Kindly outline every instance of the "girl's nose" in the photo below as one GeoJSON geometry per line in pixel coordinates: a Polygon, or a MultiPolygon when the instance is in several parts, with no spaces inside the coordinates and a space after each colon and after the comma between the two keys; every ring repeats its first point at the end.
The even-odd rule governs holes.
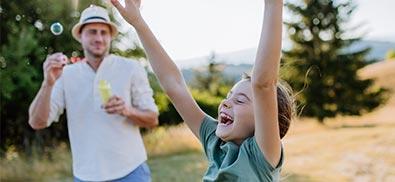
{"type": "Polygon", "coordinates": [[[231,104],[227,102],[229,101],[225,100],[223,102],[223,106],[228,109],[230,109],[231,108],[231,104]]]}

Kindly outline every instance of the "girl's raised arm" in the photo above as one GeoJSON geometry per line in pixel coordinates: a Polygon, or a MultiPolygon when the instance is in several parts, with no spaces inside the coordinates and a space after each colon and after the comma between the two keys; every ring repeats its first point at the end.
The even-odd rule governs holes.
{"type": "Polygon", "coordinates": [[[260,148],[263,152],[266,158],[273,167],[277,165],[280,159],[281,151],[281,144],[279,132],[277,100],[277,85],[279,69],[281,49],[282,31],[282,18],[283,0],[265,0],[264,18],[260,40],[252,75],[252,80],[255,126],[255,134],[256,140],[260,148]]]}
{"type": "Polygon", "coordinates": [[[167,94],[184,121],[185,121],[194,134],[199,138],[199,131],[200,125],[205,115],[205,114],[200,108],[192,97],[188,89],[181,73],[175,64],[160,44],[142,17],[139,10],[141,0],[125,0],[125,7],[121,6],[118,0],[111,0],[112,4],[116,7],[125,20],[133,26],[136,30],[142,43],[154,72],[164,90],[167,94]]]}

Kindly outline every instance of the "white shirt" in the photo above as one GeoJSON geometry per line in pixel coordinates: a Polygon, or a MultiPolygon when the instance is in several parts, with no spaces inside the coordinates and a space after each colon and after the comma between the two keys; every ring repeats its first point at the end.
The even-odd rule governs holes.
{"type": "Polygon", "coordinates": [[[62,75],[56,82],[51,94],[51,102],[48,126],[54,121],[56,121],[66,108],[68,126],[73,162],[73,172],[76,177],[82,180],[93,181],[101,181],[110,180],[122,177],[128,174],[145,161],[147,157],[142,138],[140,134],[139,128],[126,118],[117,114],[108,114],[101,107],[102,103],[98,89],[99,80],[103,79],[110,83],[113,94],[122,98],[129,107],[131,105],[137,108],[145,110],[146,109],[157,112],[157,108],[152,97],[153,93],[150,87],[145,69],[138,62],[114,55],[110,55],[105,57],[96,73],[93,70],[86,62],[79,62],[71,65],[65,66],[62,75]]]}

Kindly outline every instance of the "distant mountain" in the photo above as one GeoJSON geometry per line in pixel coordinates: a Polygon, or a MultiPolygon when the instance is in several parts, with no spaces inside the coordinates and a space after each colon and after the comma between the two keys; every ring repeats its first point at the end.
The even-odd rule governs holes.
{"type": "MultiPolygon", "coordinates": [[[[223,54],[216,54],[216,61],[225,65],[224,71],[223,71],[226,77],[236,80],[239,80],[244,72],[250,72],[255,57],[256,51],[257,50],[254,48],[247,49],[223,54]]],[[[367,57],[368,60],[377,60],[379,61],[384,60],[387,51],[391,49],[395,49],[395,43],[393,42],[376,41],[370,40],[363,40],[348,48],[352,51],[359,50],[368,47],[372,48],[370,52],[367,57]]],[[[200,57],[186,60],[177,63],[182,67],[182,72],[187,82],[192,81],[194,75],[194,69],[199,69],[203,66],[208,65],[208,57],[200,57]]]]}
{"type": "MultiPolygon", "coordinates": [[[[352,52],[366,47],[371,47],[372,49],[367,58],[370,59],[383,60],[388,50],[395,49],[395,43],[393,42],[378,41],[370,40],[363,40],[357,43],[356,43],[349,48],[352,52]]],[[[234,65],[243,64],[253,64],[256,52],[256,48],[249,48],[251,49],[246,49],[234,52],[217,54],[216,56],[218,61],[228,64],[236,64],[234,65]]],[[[178,65],[183,68],[190,68],[203,65],[207,65],[208,61],[208,56],[206,57],[199,57],[186,60],[181,60],[177,61],[178,65]]]]}
{"type": "MultiPolygon", "coordinates": [[[[226,53],[216,54],[216,61],[221,63],[228,64],[232,64],[236,65],[241,64],[253,64],[256,52],[256,48],[249,48],[251,49],[246,49],[238,51],[226,53]]],[[[203,57],[198,57],[190,59],[176,61],[178,66],[185,69],[197,67],[201,66],[206,65],[208,64],[209,56],[201,56],[203,57]]]]}
{"type": "MultiPolygon", "coordinates": [[[[250,73],[252,69],[253,64],[237,64],[239,65],[231,64],[225,64],[224,70],[223,71],[224,77],[236,81],[240,80],[244,72],[245,73],[250,73]]],[[[187,83],[189,83],[193,81],[194,75],[196,72],[197,68],[190,68],[188,69],[182,69],[182,73],[187,83]]]]}
{"type": "Polygon", "coordinates": [[[386,53],[391,49],[395,49],[395,43],[393,42],[376,41],[372,40],[363,40],[351,46],[350,50],[355,51],[355,50],[359,50],[367,47],[371,47],[372,48],[370,52],[367,57],[369,59],[374,59],[380,61],[384,60],[385,58],[386,53]]]}

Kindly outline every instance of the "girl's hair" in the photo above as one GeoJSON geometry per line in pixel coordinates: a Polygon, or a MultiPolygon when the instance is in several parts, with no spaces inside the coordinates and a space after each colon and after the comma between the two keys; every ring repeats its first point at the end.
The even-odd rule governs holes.
{"type": "MultiPolygon", "coordinates": [[[[277,83],[277,98],[278,110],[279,130],[280,138],[282,139],[286,134],[290,126],[291,121],[293,118],[295,111],[295,107],[294,98],[291,87],[285,81],[281,80],[277,83]]],[[[244,73],[242,78],[246,80],[252,81],[251,80],[251,76],[250,76],[246,73],[244,73]]]]}

